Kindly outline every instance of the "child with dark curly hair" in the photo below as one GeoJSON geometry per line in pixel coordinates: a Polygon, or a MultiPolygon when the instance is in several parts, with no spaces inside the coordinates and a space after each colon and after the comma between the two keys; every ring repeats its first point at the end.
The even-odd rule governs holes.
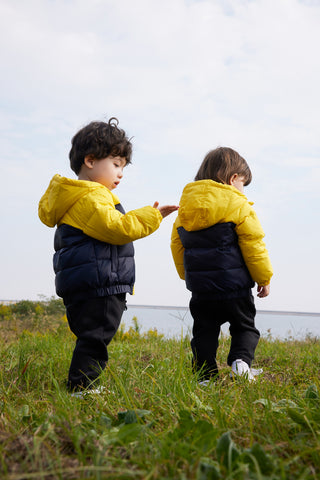
{"type": "Polygon", "coordinates": [[[125,132],[118,127],[118,119],[112,118],[107,122],[92,122],[80,130],[72,139],[72,147],[69,154],[71,168],[79,178],[71,179],[56,174],[52,179],[39,204],[39,217],[44,224],[50,227],[57,226],[54,242],[55,253],[53,260],[57,295],[63,298],[70,328],[77,338],[70,367],[67,385],[69,390],[75,395],[96,391],[100,373],[106,366],[108,355],[107,347],[118,329],[123,312],[126,308],[126,293],[132,294],[135,278],[134,249],[132,242],[149,235],[158,229],[163,218],[179,208],[173,205],[159,206],[159,202],[126,213],[113,191],[119,184],[123,176],[125,166],[131,162],[132,145],[125,132]]]}

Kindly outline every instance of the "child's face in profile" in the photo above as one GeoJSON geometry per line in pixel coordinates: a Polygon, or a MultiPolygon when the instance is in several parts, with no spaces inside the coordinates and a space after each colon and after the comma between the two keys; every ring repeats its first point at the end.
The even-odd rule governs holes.
{"type": "Polygon", "coordinates": [[[126,165],[126,158],[118,156],[114,157],[109,155],[108,157],[98,160],[91,158],[86,157],[84,163],[85,171],[83,172],[87,178],[83,178],[83,175],[81,178],[99,183],[111,190],[115,189],[119,184],[123,176],[123,170],[126,165]]]}

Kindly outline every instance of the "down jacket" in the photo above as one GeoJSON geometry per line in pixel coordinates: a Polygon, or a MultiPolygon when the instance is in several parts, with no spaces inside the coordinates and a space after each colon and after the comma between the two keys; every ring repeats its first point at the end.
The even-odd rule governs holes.
{"type": "Polygon", "coordinates": [[[178,215],[173,227],[171,241],[171,249],[176,268],[181,279],[185,279],[187,288],[194,293],[210,293],[212,298],[226,298],[234,296],[241,296],[254,286],[254,282],[261,286],[269,285],[273,272],[268,253],[263,239],[264,233],[252,205],[242,193],[232,186],[218,183],[211,180],[202,180],[187,184],[182,193],[178,215]]]}
{"type": "Polygon", "coordinates": [[[162,217],[158,209],[148,206],[125,213],[117,196],[104,186],[95,182],[80,180],[75,180],[55,175],[52,179],[47,190],[40,201],[38,211],[40,220],[49,227],[57,226],[54,243],[55,252],[53,262],[56,279],[56,289],[57,295],[61,296],[66,304],[97,297],[127,292],[132,294],[135,277],[134,252],[132,241],[149,235],[159,227],[162,217]]]}

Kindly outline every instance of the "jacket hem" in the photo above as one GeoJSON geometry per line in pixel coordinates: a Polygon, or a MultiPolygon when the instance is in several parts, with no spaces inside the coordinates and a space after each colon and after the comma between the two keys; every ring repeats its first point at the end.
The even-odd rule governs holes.
{"type": "Polygon", "coordinates": [[[56,294],[62,298],[65,306],[85,301],[90,299],[108,296],[120,294],[124,293],[128,293],[132,295],[133,291],[133,286],[120,285],[116,286],[85,291],[81,291],[64,296],[56,294]]]}
{"type": "Polygon", "coordinates": [[[197,300],[208,300],[206,299],[215,300],[225,300],[237,298],[241,298],[246,297],[252,295],[252,293],[251,288],[245,288],[230,292],[221,292],[217,293],[213,292],[192,292],[192,299],[197,300]]]}

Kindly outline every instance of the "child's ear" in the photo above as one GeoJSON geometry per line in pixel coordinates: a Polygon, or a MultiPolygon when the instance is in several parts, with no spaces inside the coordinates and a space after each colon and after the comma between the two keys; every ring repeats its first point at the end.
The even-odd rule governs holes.
{"type": "Polygon", "coordinates": [[[229,181],[229,185],[234,185],[234,183],[237,179],[238,178],[238,174],[236,173],[232,175],[229,181]]]}
{"type": "Polygon", "coordinates": [[[95,159],[93,155],[91,154],[87,155],[86,155],[84,159],[84,165],[91,169],[93,168],[95,161],[95,159]]]}

